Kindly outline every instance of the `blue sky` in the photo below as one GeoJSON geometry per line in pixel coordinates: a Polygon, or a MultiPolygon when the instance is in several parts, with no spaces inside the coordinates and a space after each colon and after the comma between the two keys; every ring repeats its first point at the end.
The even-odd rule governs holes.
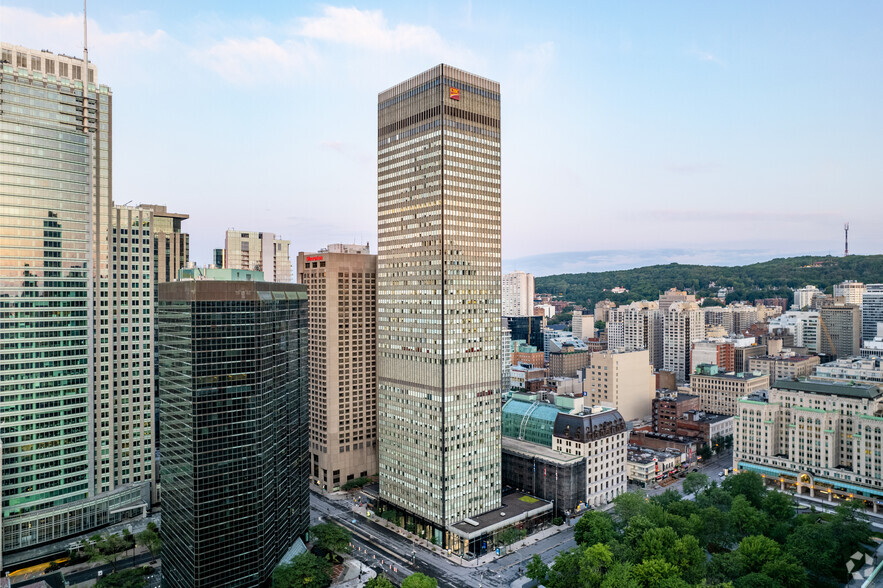
{"type": "MultiPolygon", "coordinates": [[[[117,202],[158,203],[192,216],[184,225],[192,235],[192,259],[205,264],[227,228],[273,231],[292,241],[292,254],[334,242],[376,242],[376,93],[442,61],[501,82],[503,153],[503,253],[506,269],[521,267],[541,274],[550,254],[567,252],[569,270],[614,268],[668,261],[738,263],[792,254],[841,253],[843,221],[850,221],[850,252],[879,253],[883,247],[883,114],[883,4],[876,2],[404,2],[333,4],[290,2],[157,1],[141,4],[92,0],[90,4],[90,57],[98,66],[100,80],[114,90],[114,197],[117,202]],[[573,252],[616,252],[584,256],[573,252]]],[[[81,3],[73,1],[0,0],[0,40],[70,54],[81,53],[81,3]]]]}

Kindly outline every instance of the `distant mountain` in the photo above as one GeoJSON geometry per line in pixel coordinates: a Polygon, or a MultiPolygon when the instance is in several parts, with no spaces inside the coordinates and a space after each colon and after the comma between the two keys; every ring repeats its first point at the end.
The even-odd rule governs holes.
{"type": "Polygon", "coordinates": [[[846,257],[810,256],[783,258],[740,266],[687,265],[676,263],[643,267],[634,269],[584,273],[562,274],[537,277],[535,284],[537,292],[560,294],[575,302],[586,304],[588,300],[593,304],[599,300],[609,299],[621,304],[643,299],[652,300],[668,288],[688,289],[700,296],[716,295],[719,287],[731,287],[735,290],[727,296],[727,300],[749,300],[775,296],[790,297],[793,289],[811,284],[829,292],[834,284],[849,279],[869,283],[883,283],[883,255],[855,255],[846,257]],[[607,291],[615,287],[625,287],[629,293],[615,294],[607,291]]]}

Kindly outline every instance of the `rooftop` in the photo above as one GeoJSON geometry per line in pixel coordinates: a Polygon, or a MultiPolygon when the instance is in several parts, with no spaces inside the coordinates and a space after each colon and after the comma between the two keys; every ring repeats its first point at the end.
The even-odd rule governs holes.
{"type": "Polygon", "coordinates": [[[764,355],[751,358],[749,361],[762,360],[783,362],[790,363],[796,363],[809,360],[817,356],[795,355],[784,356],[780,355],[764,355]]]}
{"type": "Polygon", "coordinates": [[[543,460],[561,465],[571,465],[579,462],[584,458],[580,456],[562,453],[542,445],[512,438],[506,436],[502,436],[502,447],[503,451],[530,458],[538,458],[543,460]]]}
{"type": "Polygon", "coordinates": [[[470,539],[498,530],[546,511],[552,510],[553,506],[551,502],[539,499],[521,492],[515,492],[502,496],[502,506],[498,508],[477,516],[463,520],[450,526],[449,530],[462,537],[470,539]]]}
{"type": "Polygon", "coordinates": [[[877,386],[852,383],[846,384],[800,380],[777,380],[773,386],[776,389],[846,397],[870,399],[875,399],[883,395],[883,392],[877,386]]]}

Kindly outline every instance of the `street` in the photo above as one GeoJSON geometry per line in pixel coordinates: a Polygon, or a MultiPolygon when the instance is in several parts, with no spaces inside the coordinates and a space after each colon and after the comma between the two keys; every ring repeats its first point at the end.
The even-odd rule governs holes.
{"type": "MultiPolygon", "coordinates": [[[[733,453],[731,449],[713,455],[710,459],[700,462],[694,469],[698,472],[702,473],[708,476],[710,481],[716,481],[719,483],[724,479],[718,475],[722,470],[733,468],[733,453]]],[[[673,489],[683,494],[683,482],[684,478],[678,478],[675,482],[666,486],[660,486],[644,489],[647,495],[652,496],[664,493],[666,490],[673,489]]],[[[629,484],[629,491],[639,489],[629,484]]]]}
{"type": "MultiPolygon", "coordinates": [[[[92,579],[96,579],[100,570],[105,577],[114,571],[114,566],[109,564],[105,564],[69,574],[65,574],[65,580],[71,585],[83,582],[92,579]]],[[[121,570],[141,565],[148,564],[153,558],[150,553],[143,553],[131,558],[120,559],[116,564],[116,569],[121,570]]],[[[154,577],[158,578],[159,574],[155,572],[148,580],[148,586],[152,585],[150,580],[154,577]]]]}

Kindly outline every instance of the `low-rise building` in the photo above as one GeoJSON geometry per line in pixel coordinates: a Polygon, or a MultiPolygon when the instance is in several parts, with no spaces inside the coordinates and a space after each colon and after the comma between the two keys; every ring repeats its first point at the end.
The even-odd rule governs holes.
{"type": "Polygon", "coordinates": [[[522,341],[513,341],[514,349],[512,356],[512,365],[527,364],[535,366],[544,366],[545,361],[543,352],[533,345],[529,345],[522,341]]]}
{"type": "Polygon", "coordinates": [[[628,444],[628,433],[624,419],[616,409],[594,406],[578,414],[559,414],[555,421],[553,437],[553,449],[564,453],[586,457],[586,504],[591,507],[603,506],[626,491],[627,482],[626,465],[626,452],[628,444]]]}
{"type": "Polygon", "coordinates": [[[704,411],[694,410],[686,412],[677,422],[677,436],[682,437],[696,439],[702,446],[733,435],[733,416],[710,413],[704,411]]]}
{"type": "Polygon", "coordinates": [[[697,366],[701,364],[712,364],[717,365],[722,372],[727,372],[734,371],[735,367],[734,360],[734,354],[735,346],[733,342],[725,338],[711,338],[700,341],[693,342],[691,356],[691,372],[695,372],[697,366]]]}
{"type": "Polygon", "coordinates": [[[778,381],[770,390],[757,391],[739,400],[734,439],[734,468],[755,471],[783,490],[790,489],[817,497],[862,499],[870,502],[875,512],[879,501],[883,500],[883,465],[879,456],[883,453],[883,391],[875,385],[811,381],[778,381]]]}
{"type": "Polygon", "coordinates": [[[573,512],[586,502],[586,475],[587,459],[581,456],[559,452],[549,447],[504,436],[502,440],[502,471],[503,485],[522,491],[553,503],[556,513],[573,512]]]}
{"type": "Polygon", "coordinates": [[[770,376],[766,374],[742,373],[720,373],[715,365],[702,365],[697,367],[696,373],[691,377],[690,392],[699,396],[701,410],[717,414],[730,415],[736,415],[738,407],[737,400],[758,390],[770,388],[770,376]]]}
{"type": "Polygon", "coordinates": [[[749,371],[762,373],[770,375],[770,380],[804,378],[812,374],[814,369],[820,364],[820,357],[814,356],[798,355],[792,352],[784,352],[777,355],[766,355],[750,358],[749,363],[749,371]]]}
{"type": "Polygon", "coordinates": [[[672,435],[677,435],[677,424],[686,412],[700,410],[699,397],[695,395],[671,390],[658,390],[652,404],[652,428],[653,432],[672,435]]]}
{"type": "Polygon", "coordinates": [[[660,481],[669,476],[676,473],[681,469],[683,453],[675,449],[671,449],[663,451],[658,451],[633,445],[629,445],[627,456],[627,476],[629,481],[645,486],[660,481]]]}
{"type": "Polygon", "coordinates": [[[549,351],[549,372],[552,377],[576,377],[579,371],[589,365],[591,355],[585,345],[577,346],[569,342],[561,345],[560,351],[549,351]]]}
{"type": "Polygon", "coordinates": [[[816,369],[812,380],[824,380],[846,382],[854,382],[874,384],[878,385],[883,384],[883,360],[879,357],[855,357],[851,358],[838,359],[832,362],[819,365],[816,369]]]}

